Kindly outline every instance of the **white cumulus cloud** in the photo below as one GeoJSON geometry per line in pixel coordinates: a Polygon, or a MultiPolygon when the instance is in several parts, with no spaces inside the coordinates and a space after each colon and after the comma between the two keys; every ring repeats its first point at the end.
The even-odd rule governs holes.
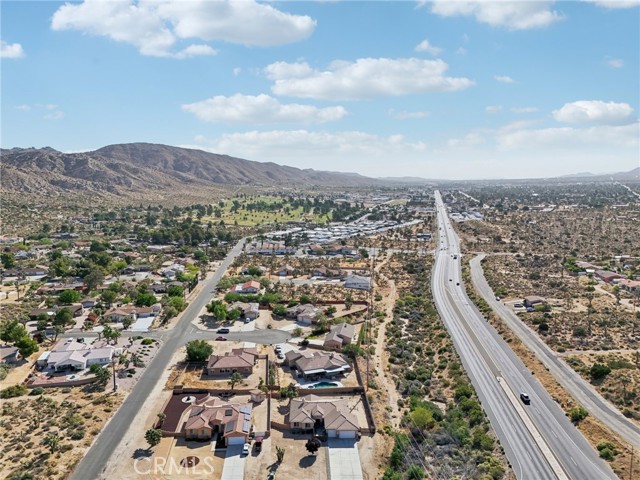
{"type": "Polygon", "coordinates": [[[434,46],[430,44],[430,42],[426,39],[425,39],[415,47],[415,51],[420,52],[425,52],[431,55],[435,56],[441,53],[442,49],[434,46]]]}
{"type": "Polygon", "coordinates": [[[601,7],[613,9],[619,9],[632,8],[640,5],[640,0],[584,0],[590,3],[593,3],[601,7]]]}
{"type": "Polygon", "coordinates": [[[622,125],[631,123],[635,121],[633,114],[633,109],[628,103],[605,102],[597,100],[585,101],[584,100],[565,104],[559,109],[552,112],[554,119],[560,122],[568,123],[610,125],[622,125]]]}
{"type": "Polygon", "coordinates": [[[607,65],[612,68],[620,68],[624,67],[624,60],[616,58],[611,58],[607,60],[607,65]]]}
{"type": "Polygon", "coordinates": [[[497,81],[501,83],[504,83],[509,84],[514,83],[514,81],[511,77],[504,75],[497,75],[493,78],[497,81]]]}
{"type": "Polygon", "coordinates": [[[397,111],[394,109],[389,109],[387,112],[389,116],[396,120],[403,120],[424,118],[428,116],[430,112],[422,111],[397,111]]]}
{"type": "Polygon", "coordinates": [[[538,111],[538,107],[514,107],[510,110],[514,113],[533,113],[538,111]]]}
{"type": "Polygon", "coordinates": [[[499,113],[501,110],[502,112],[503,107],[499,105],[491,105],[485,107],[485,111],[488,113],[499,113]]]}
{"type": "Polygon", "coordinates": [[[430,11],[435,14],[446,17],[457,16],[472,16],[479,22],[488,24],[494,27],[504,27],[510,30],[522,30],[546,27],[562,19],[562,15],[556,11],[551,9],[553,1],[465,1],[435,0],[430,2],[424,2],[430,4],[430,11]]]}
{"type": "Polygon", "coordinates": [[[355,171],[372,176],[389,173],[387,162],[393,159],[414,160],[423,158],[428,146],[422,142],[411,142],[401,135],[382,136],[360,131],[347,131],[331,132],[300,130],[253,131],[227,134],[215,139],[207,140],[200,135],[196,140],[200,145],[190,147],[261,161],[269,161],[301,168],[312,168],[319,170],[355,171]],[[372,162],[372,159],[387,160],[384,162],[372,162]],[[382,170],[374,171],[375,167],[382,170]]]}
{"type": "Polygon", "coordinates": [[[0,39],[0,58],[10,58],[14,59],[23,58],[25,55],[22,45],[18,43],[11,44],[0,39]]]}
{"type": "Polygon", "coordinates": [[[237,94],[232,96],[216,96],[199,102],[182,105],[183,110],[192,113],[202,120],[210,122],[231,122],[257,124],[280,123],[304,123],[309,124],[322,123],[339,120],[347,115],[346,109],[342,106],[319,108],[311,105],[293,104],[282,104],[276,99],[268,95],[263,94],[255,96],[237,94]]]}
{"type": "Polygon", "coordinates": [[[472,80],[462,77],[448,77],[444,75],[449,66],[443,60],[425,60],[413,58],[394,59],[384,58],[362,58],[353,62],[335,61],[324,71],[312,69],[307,63],[293,63],[278,62],[265,67],[266,76],[275,82],[271,90],[277,95],[330,100],[351,100],[422,93],[455,91],[465,89],[475,84],[472,80]]]}
{"type": "Polygon", "coordinates": [[[113,40],[134,45],[142,55],[161,57],[183,58],[216,54],[215,48],[202,44],[195,44],[176,49],[183,40],[193,38],[209,41],[217,40],[251,46],[274,46],[304,40],[315,30],[315,21],[308,17],[284,13],[271,6],[249,0],[209,1],[202,0],[192,1],[163,0],[115,1],[86,0],[79,4],[66,3],[54,13],[51,23],[52,30],[76,30],[88,34],[107,37],[113,40]]]}
{"type": "Polygon", "coordinates": [[[566,150],[574,148],[577,152],[588,150],[588,148],[637,148],[640,135],[640,124],[636,122],[628,125],[619,126],[601,125],[584,128],[565,127],[559,128],[525,129],[501,132],[496,138],[498,147],[505,150],[518,149],[541,149],[549,148],[566,150]]]}

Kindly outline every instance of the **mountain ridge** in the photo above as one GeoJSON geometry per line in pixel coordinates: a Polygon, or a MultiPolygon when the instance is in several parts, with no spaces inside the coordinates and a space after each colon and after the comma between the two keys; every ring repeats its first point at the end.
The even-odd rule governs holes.
{"type": "Polygon", "coordinates": [[[327,172],[313,169],[303,169],[271,163],[264,163],[192,149],[147,143],[130,143],[109,145],[90,152],[64,153],[49,147],[0,149],[3,192],[39,193],[56,195],[77,191],[106,195],[134,196],[149,191],[157,193],[168,190],[218,187],[228,185],[278,186],[283,185],[349,187],[381,185],[381,181],[354,173],[327,172]]]}

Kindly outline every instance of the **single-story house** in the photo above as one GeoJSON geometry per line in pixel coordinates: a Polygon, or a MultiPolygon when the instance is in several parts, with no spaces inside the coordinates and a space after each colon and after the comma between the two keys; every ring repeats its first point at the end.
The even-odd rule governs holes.
{"type": "Polygon", "coordinates": [[[625,278],[624,276],[619,274],[615,272],[604,270],[596,270],[594,273],[595,276],[601,280],[607,283],[612,283],[616,280],[625,278]]]}
{"type": "Polygon", "coordinates": [[[331,269],[324,267],[320,267],[312,270],[312,276],[316,277],[333,278],[340,278],[344,276],[344,273],[339,269],[331,269]]]}
{"type": "Polygon", "coordinates": [[[632,293],[639,292],[640,292],[640,280],[622,279],[616,284],[620,287],[620,288],[627,291],[632,293]]]}
{"type": "Polygon", "coordinates": [[[355,338],[355,328],[352,324],[343,323],[338,325],[334,325],[326,337],[323,345],[326,347],[336,349],[341,349],[345,345],[350,344],[355,338]]]}
{"type": "Polygon", "coordinates": [[[242,403],[233,404],[218,397],[206,397],[197,401],[188,408],[185,413],[186,420],[179,423],[184,426],[185,438],[190,439],[210,440],[216,434],[221,435],[227,445],[241,445],[247,442],[253,427],[251,423],[252,407],[251,403],[240,404],[242,403]]]}
{"type": "Polygon", "coordinates": [[[148,289],[153,293],[156,294],[163,294],[167,292],[168,284],[166,283],[154,283],[156,284],[149,285],[148,289]]]}
{"type": "Polygon", "coordinates": [[[286,316],[290,318],[295,318],[298,322],[306,324],[314,323],[318,315],[322,310],[310,304],[301,304],[288,308],[287,311],[286,316]]]}
{"type": "Polygon", "coordinates": [[[90,309],[92,308],[96,305],[97,301],[95,298],[91,297],[85,297],[80,303],[84,309],[90,309]]]}
{"type": "Polygon", "coordinates": [[[308,379],[313,379],[326,376],[331,377],[349,372],[352,368],[347,361],[341,354],[333,352],[315,351],[305,351],[303,352],[292,350],[285,354],[285,363],[297,371],[298,376],[308,379]]]}
{"type": "Polygon", "coordinates": [[[254,302],[249,303],[243,302],[236,302],[231,304],[229,308],[233,309],[237,308],[240,309],[244,318],[248,318],[252,320],[258,318],[259,314],[259,304],[254,302]]]}
{"type": "Polygon", "coordinates": [[[245,375],[249,375],[253,372],[253,368],[257,361],[258,353],[255,348],[238,348],[221,355],[211,355],[208,360],[207,371],[208,375],[230,375],[236,372],[245,375]]]}
{"type": "Polygon", "coordinates": [[[279,269],[274,272],[274,274],[281,277],[292,276],[295,272],[295,268],[290,265],[285,265],[279,269]]]}
{"type": "Polygon", "coordinates": [[[121,322],[126,318],[130,318],[134,321],[140,318],[147,318],[156,316],[160,312],[161,306],[160,304],[156,304],[150,307],[138,307],[130,305],[112,308],[104,314],[104,317],[113,322],[121,322]]]}
{"type": "Polygon", "coordinates": [[[109,364],[114,356],[121,353],[121,349],[108,346],[96,348],[92,348],[84,343],[78,342],[73,339],[67,339],[60,342],[50,351],[44,352],[38,359],[36,363],[41,367],[52,367],[55,371],[74,370],[79,371],[88,368],[93,364],[104,365],[109,364]]]}
{"type": "Polygon", "coordinates": [[[547,303],[546,299],[542,297],[538,296],[528,296],[523,299],[524,306],[527,307],[534,307],[537,305],[543,305],[547,303]]]}
{"type": "Polygon", "coordinates": [[[46,314],[49,317],[53,317],[55,314],[55,309],[51,308],[42,309],[38,308],[35,308],[30,311],[28,315],[31,321],[32,320],[36,320],[38,316],[42,314],[46,314]]]}
{"type": "Polygon", "coordinates": [[[329,438],[356,438],[359,431],[359,423],[356,416],[351,412],[345,399],[328,398],[310,394],[297,398],[291,399],[286,421],[293,432],[301,432],[306,433],[314,431],[316,427],[325,429],[329,438]]]}
{"type": "Polygon", "coordinates": [[[11,364],[16,363],[21,360],[22,357],[19,352],[19,349],[16,347],[8,345],[0,345],[0,363],[6,363],[11,364]]]}
{"type": "Polygon", "coordinates": [[[317,244],[313,244],[308,247],[307,252],[308,254],[313,255],[322,255],[326,254],[324,249],[321,245],[317,244]]]}
{"type": "Polygon", "coordinates": [[[361,290],[369,291],[371,288],[371,278],[357,275],[350,275],[345,278],[344,286],[345,288],[361,290]]]}
{"type": "Polygon", "coordinates": [[[84,313],[84,309],[82,304],[68,304],[66,305],[61,305],[57,308],[62,309],[66,309],[70,310],[74,318],[82,315],[84,313]]]}
{"type": "Polygon", "coordinates": [[[260,282],[253,280],[235,286],[234,291],[235,293],[246,294],[256,294],[260,292],[261,286],[260,282]]]}

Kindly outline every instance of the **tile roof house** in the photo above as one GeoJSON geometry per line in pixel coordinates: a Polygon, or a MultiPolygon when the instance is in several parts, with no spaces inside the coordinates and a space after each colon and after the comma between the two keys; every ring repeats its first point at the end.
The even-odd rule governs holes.
{"type": "Polygon", "coordinates": [[[233,404],[218,397],[206,397],[197,401],[186,410],[186,421],[181,421],[180,425],[184,424],[184,431],[187,439],[210,439],[216,434],[221,435],[227,445],[244,444],[247,440],[252,429],[251,421],[252,407],[251,403],[241,404],[233,404]]]}
{"type": "Polygon", "coordinates": [[[238,284],[234,289],[234,293],[249,294],[256,294],[260,292],[261,286],[260,282],[254,280],[243,283],[245,284],[238,284]]]}
{"type": "Polygon", "coordinates": [[[139,318],[147,318],[155,316],[159,313],[161,308],[160,304],[157,304],[150,307],[138,307],[130,305],[112,308],[105,313],[103,316],[113,322],[121,322],[126,318],[130,318],[134,321],[139,318]]]}
{"type": "Polygon", "coordinates": [[[312,379],[322,377],[331,377],[343,374],[350,371],[352,367],[340,353],[317,351],[305,351],[301,352],[292,350],[285,354],[285,363],[297,371],[297,375],[307,379],[312,379]]]}
{"type": "Polygon", "coordinates": [[[621,279],[618,283],[618,285],[620,288],[629,292],[640,292],[640,280],[621,279]]]}
{"type": "Polygon", "coordinates": [[[259,314],[259,304],[254,302],[249,303],[243,302],[235,302],[228,307],[231,309],[237,308],[241,310],[243,317],[248,318],[252,320],[258,318],[259,314]]]}
{"type": "Polygon", "coordinates": [[[298,322],[308,324],[315,322],[317,316],[322,310],[310,304],[304,304],[298,305],[288,308],[286,313],[287,317],[291,318],[295,318],[298,322]]]}
{"type": "Polygon", "coordinates": [[[371,278],[357,275],[350,275],[345,278],[344,286],[345,288],[361,290],[369,291],[371,288],[371,278]]]}
{"type": "Polygon", "coordinates": [[[292,276],[295,272],[295,268],[290,265],[285,265],[279,269],[274,272],[275,275],[283,277],[286,276],[292,276]]]}
{"type": "Polygon", "coordinates": [[[258,353],[255,348],[238,348],[221,355],[211,355],[208,360],[207,371],[208,375],[230,375],[237,372],[245,375],[249,375],[253,372],[253,368],[257,361],[258,353]]]}
{"type": "Polygon", "coordinates": [[[92,348],[84,343],[77,342],[72,339],[68,339],[63,342],[59,342],[51,351],[44,352],[37,360],[37,365],[41,367],[50,367],[55,371],[74,370],[79,371],[88,368],[93,364],[104,365],[109,364],[114,355],[120,354],[121,350],[110,346],[96,348],[92,348]]]}
{"type": "Polygon", "coordinates": [[[357,417],[351,412],[345,399],[335,399],[311,395],[291,399],[289,407],[289,413],[286,419],[290,429],[296,432],[306,432],[313,431],[315,427],[325,428],[329,438],[356,438],[359,431],[359,423],[357,417]]]}
{"type": "Polygon", "coordinates": [[[327,335],[323,344],[326,347],[336,349],[341,349],[345,345],[350,344],[355,338],[355,328],[352,324],[343,323],[341,324],[332,326],[331,331],[327,335]]]}

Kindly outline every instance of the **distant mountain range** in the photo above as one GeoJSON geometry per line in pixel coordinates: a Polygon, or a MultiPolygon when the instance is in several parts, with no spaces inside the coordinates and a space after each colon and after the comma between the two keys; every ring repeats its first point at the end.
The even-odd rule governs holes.
{"type": "MultiPolygon", "coordinates": [[[[208,191],[225,185],[278,186],[294,186],[303,188],[315,186],[334,187],[359,187],[410,184],[443,184],[449,182],[415,177],[397,177],[371,178],[355,173],[345,173],[305,169],[247,160],[198,150],[149,143],[112,144],[92,152],[74,153],[63,153],[49,147],[0,149],[0,192],[7,194],[16,194],[32,196],[66,196],[72,193],[101,197],[113,197],[134,199],[151,198],[157,200],[208,191]]],[[[595,175],[586,172],[561,178],[585,178],[593,181],[626,180],[640,180],[640,167],[628,172],[606,175],[595,175]]]]}
{"type": "Polygon", "coordinates": [[[340,173],[297,168],[253,161],[191,149],[144,143],[109,145],[92,152],[74,153],[63,153],[49,147],[41,148],[17,148],[0,150],[2,161],[0,165],[2,191],[30,194],[50,194],[57,195],[72,192],[93,193],[98,195],[143,196],[145,192],[186,191],[214,186],[235,185],[275,186],[279,185],[352,187],[374,185],[382,185],[382,181],[353,173],[340,173]]]}

